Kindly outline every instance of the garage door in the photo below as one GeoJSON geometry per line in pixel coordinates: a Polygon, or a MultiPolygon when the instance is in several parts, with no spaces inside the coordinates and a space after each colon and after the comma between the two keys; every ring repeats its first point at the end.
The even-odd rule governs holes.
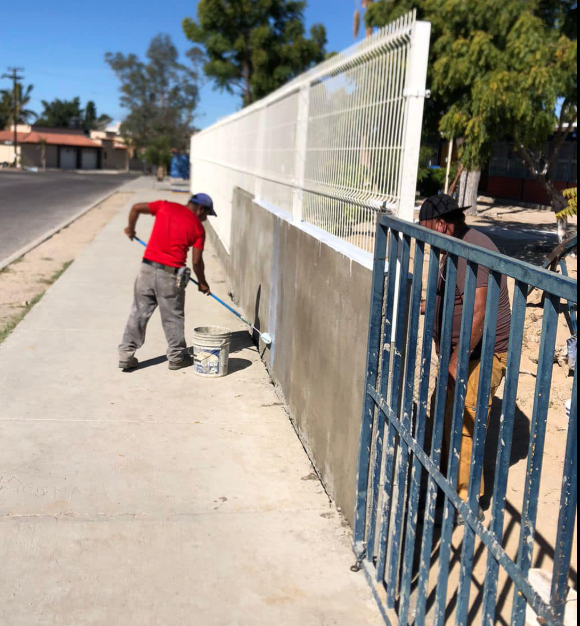
{"type": "Polygon", "coordinates": [[[63,147],[60,151],[60,165],[61,169],[66,170],[71,170],[77,168],[77,148],[69,148],[63,147]]]}
{"type": "Polygon", "coordinates": [[[98,155],[97,150],[91,149],[83,149],[81,157],[81,165],[83,170],[92,170],[97,169],[98,163],[98,155]]]}

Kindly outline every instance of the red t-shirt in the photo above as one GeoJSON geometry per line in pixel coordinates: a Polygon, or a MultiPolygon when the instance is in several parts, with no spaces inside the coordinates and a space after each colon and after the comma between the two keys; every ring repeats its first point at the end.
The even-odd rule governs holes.
{"type": "Polygon", "coordinates": [[[193,247],[203,251],[205,242],[205,230],[199,218],[186,207],[180,204],[166,201],[159,201],[148,204],[151,212],[155,217],[154,227],[144,256],[147,260],[172,267],[185,267],[189,248],[193,247]]]}

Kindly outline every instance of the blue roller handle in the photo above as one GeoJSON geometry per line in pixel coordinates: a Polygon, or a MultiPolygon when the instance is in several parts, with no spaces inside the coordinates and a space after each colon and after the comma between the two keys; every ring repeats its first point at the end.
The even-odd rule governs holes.
{"type": "MultiPolygon", "coordinates": [[[[256,330],[252,324],[247,320],[239,313],[225,302],[218,297],[212,293],[210,296],[227,309],[243,322],[252,328],[256,330]]],[[[147,248],[147,244],[142,240],[136,236],[132,238],[143,246],[147,248]]],[[[191,282],[198,286],[200,285],[194,278],[190,278],[191,282]]]]}

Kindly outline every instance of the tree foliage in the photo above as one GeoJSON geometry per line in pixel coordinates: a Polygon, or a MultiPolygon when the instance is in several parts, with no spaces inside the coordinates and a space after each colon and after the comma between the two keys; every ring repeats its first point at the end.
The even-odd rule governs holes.
{"type": "MultiPolygon", "coordinates": [[[[197,9],[197,21],[190,18],[184,19],[183,28],[188,40],[201,45],[205,60],[203,67],[205,73],[221,90],[240,95],[245,106],[264,97],[292,79],[325,59],[326,31],[322,25],[314,25],[307,36],[304,24],[304,13],[306,2],[302,0],[200,0],[197,9]]],[[[200,56],[200,48],[194,48],[191,54],[200,56]]]]}
{"type": "Polygon", "coordinates": [[[369,9],[366,17],[373,26],[384,25],[415,7],[420,17],[433,23],[433,36],[430,79],[433,95],[433,105],[438,111],[439,129],[446,138],[460,138],[462,162],[468,170],[479,169],[491,158],[493,143],[503,140],[511,141],[522,157],[528,169],[544,186],[549,193],[555,210],[561,208],[563,197],[550,181],[550,170],[577,117],[577,2],[569,0],[409,0],[381,0],[369,9]],[[544,148],[556,129],[555,139],[548,153],[544,148]]]}
{"type": "Polygon", "coordinates": [[[87,133],[93,130],[100,130],[102,129],[113,120],[107,115],[98,115],[96,106],[93,101],[89,101],[83,110],[81,103],[79,96],[69,100],[62,100],[57,98],[50,102],[42,100],[43,110],[37,122],[37,125],[49,128],[66,128],[78,130],[82,129],[87,133]]]}
{"type": "Polygon", "coordinates": [[[151,42],[146,54],[146,61],[141,60],[135,54],[107,53],[105,59],[117,76],[121,83],[121,106],[128,110],[128,115],[122,124],[121,131],[135,148],[145,148],[161,137],[165,137],[173,149],[185,149],[189,144],[194,116],[194,112],[198,102],[198,73],[179,63],[179,54],[169,35],[158,35],[151,42]]]}
{"type": "Polygon", "coordinates": [[[83,125],[85,131],[96,130],[103,130],[112,122],[112,118],[105,114],[98,115],[96,104],[92,101],[89,101],[85,107],[83,125]]]}
{"type": "Polygon", "coordinates": [[[16,94],[14,88],[0,91],[0,129],[14,125],[15,115],[15,97],[16,99],[16,124],[28,124],[36,118],[36,113],[32,110],[27,108],[30,104],[32,92],[34,88],[32,84],[24,88],[21,83],[16,83],[16,94]]]}
{"type": "Polygon", "coordinates": [[[50,128],[63,128],[80,129],[82,118],[82,110],[80,98],[76,97],[71,100],[54,99],[51,103],[45,100],[42,101],[43,110],[37,122],[39,126],[50,128]]]}
{"type": "Polygon", "coordinates": [[[567,201],[567,207],[555,216],[560,220],[564,220],[577,215],[578,192],[578,188],[570,188],[572,189],[564,190],[563,194],[567,201]]]}

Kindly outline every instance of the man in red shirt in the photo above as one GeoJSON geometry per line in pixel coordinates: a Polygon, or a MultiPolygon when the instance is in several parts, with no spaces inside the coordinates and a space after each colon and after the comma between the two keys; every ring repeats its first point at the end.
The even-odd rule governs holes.
{"type": "Polygon", "coordinates": [[[203,253],[205,242],[205,230],[202,223],[211,215],[216,216],[212,199],[206,194],[194,195],[186,206],[168,201],[160,201],[133,205],[129,217],[129,223],[124,233],[131,239],[135,238],[137,220],[141,214],[149,214],[155,217],[154,227],[143,259],[143,263],[135,284],[134,302],[119,351],[119,368],[126,370],[138,368],[138,361],[134,353],[144,345],[147,325],[155,309],[159,306],[162,322],[168,345],[169,370],[177,370],[193,365],[193,360],[188,352],[185,336],[185,290],[189,280],[190,273],[186,266],[187,252],[192,248],[193,268],[199,283],[199,290],[206,295],[212,295],[206,279],[203,253]]]}

